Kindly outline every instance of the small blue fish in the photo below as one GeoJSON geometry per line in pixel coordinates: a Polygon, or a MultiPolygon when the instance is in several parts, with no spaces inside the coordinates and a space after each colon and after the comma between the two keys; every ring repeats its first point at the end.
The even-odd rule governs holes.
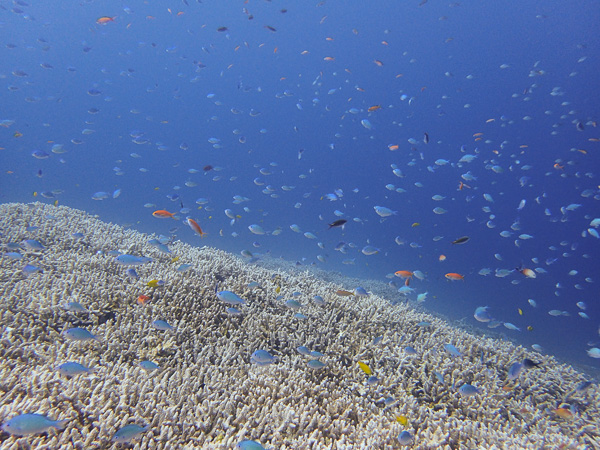
{"type": "Polygon", "coordinates": [[[74,232],[76,233],[72,233],[71,236],[72,237],[76,239],[80,239],[84,238],[84,234],[79,232],[74,232]]]}
{"type": "Polygon", "coordinates": [[[152,326],[156,329],[162,331],[170,331],[174,329],[168,322],[159,319],[152,322],[152,326]]]}
{"type": "Polygon", "coordinates": [[[291,299],[289,301],[288,299],[285,303],[286,306],[291,309],[296,310],[300,309],[302,306],[298,301],[291,299]]]}
{"type": "Polygon", "coordinates": [[[444,378],[442,373],[435,371],[433,372],[437,379],[439,383],[444,384],[444,378]]]}
{"type": "Polygon", "coordinates": [[[44,433],[50,428],[53,427],[63,430],[65,427],[69,420],[52,420],[45,416],[40,414],[22,414],[11,419],[4,423],[0,428],[4,431],[12,435],[23,436],[44,433]]]}
{"type": "Polygon", "coordinates": [[[144,360],[139,363],[140,367],[148,372],[151,372],[159,369],[159,365],[153,362],[148,360],[144,360]]]}
{"type": "Polygon", "coordinates": [[[311,354],[310,350],[306,347],[304,346],[299,346],[298,348],[297,346],[297,351],[301,354],[306,356],[310,356],[311,354]]]}
{"type": "Polygon", "coordinates": [[[28,250],[41,251],[45,250],[45,248],[39,241],[31,239],[27,239],[22,242],[23,246],[28,250]]]}
{"type": "Polygon", "coordinates": [[[132,255],[126,254],[121,254],[114,258],[114,260],[117,264],[124,265],[131,265],[135,266],[142,265],[147,263],[152,262],[152,259],[147,257],[140,257],[132,255]]]}
{"type": "Polygon", "coordinates": [[[478,388],[472,385],[468,384],[463,384],[459,389],[459,393],[464,396],[467,397],[473,396],[481,392],[478,388]]]}
{"type": "Polygon", "coordinates": [[[67,377],[72,377],[80,374],[87,373],[93,373],[94,370],[86,367],[76,362],[67,362],[58,366],[57,369],[60,374],[67,377]]]}
{"type": "Polygon", "coordinates": [[[317,305],[321,306],[325,305],[325,301],[324,300],[321,296],[317,295],[316,294],[313,298],[313,302],[317,305]]]}
{"type": "Polygon", "coordinates": [[[42,273],[43,271],[40,267],[28,264],[26,264],[23,269],[23,274],[27,277],[28,277],[33,274],[38,273],[42,273]]]}
{"type": "Polygon", "coordinates": [[[519,362],[514,362],[511,366],[508,371],[508,380],[513,380],[519,377],[523,369],[523,364],[519,362]]]}
{"type": "Polygon", "coordinates": [[[192,266],[191,264],[181,264],[176,270],[181,273],[188,271],[192,266]]]}
{"type": "Polygon", "coordinates": [[[486,307],[477,307],[474,313],[474,318],[478,321],[483,323],[487,323],[491,321],[492,319],[488,312],[489,306],[484,306],[486,307]]]}
{"type": "Polygon", "coordinates": [[[232,305],[237,306],[245,304],[245,301],[238,296],[234,293],[230,291],[221,291],[216,294],[218,299],[224,302],[224,303],[232,305]]]}
{"type": "Polygon", "coordinates": [[[313,360],[308,361],[307,366],[312,369],[321,369],[325,367],[327,365],[326,364],[317,359],[313,359],[313,360]]]}
{"type": "Polygon", "coordinates": [[[122,444],[129,443],[129,442],[148,430],[149,430],[150,426],[141,427],[141,426],[134,424],[130,424],[123,427],[116,432],[111,439],[112,442],[122,444]]]}
{"type": "Polygon", "coordinates": [[[82,328],[72,328],[64,331],[63,334],[69,339],[75,341],[82,341],[99,340],[98,338],[87,330],[82,328]]]}
{"type": "Polygon", "coordinates": [[[260,349],[257,350],[251,355],[250,362],[257,365],[262,366],[267,366],[275,362],[275,357],[265,350],[260,349]]]}
{"type": "Polygon", "coordinates": [[[354,296],[359,297],[364,297],[369,295],[367,291],[362,287],[358,286],[360,287],[356,287],[353,292],[354,296]]]}
{"type": "Polygon", "coordinates": [[[172,252],[171,251],[166,244],[161,242],[157,239],[152,239],[148,241],[148,245],[149,244],[157,249],[161,252],[164,253],[169,254],[172,252]]]}
{"type": "Polygon", "coordinates": [[[377,376],[372,375],[370,376],[369,376],[366,382],[368,386],[373,386],[379,383],[380,380],[376,377],[377,376]]]}
{"type": "Polygon", "coordinates": [[[127,276],[128,276],[133,279],[137,280],[139,279],[139,275],[137,273],[135,269],[131,268],[126,271],[127,276]]]}
{"type": "Polygon", "coordinates": [[[64,307],[65,310],[75,313],[88,313],[89,311],[79,303],[77,302],[68,302],[64,307]]]}
{"type": "Polygon", "coordinates": [[[245,440],[238,443],[235,448],[239,450],[265,450],[263,446],[257,442],[252,440],[245,440]]]}
{"type": "Polygon", "coordinates": [[[456,347],[451,344],[445,344],[444,347],[450,354],[451,356],[456,357],[461,357],[462,355],[458,350],[456,347]]]}
{"type": "Polygon", "coordinates": [[[405,430],[401,432],[398,438],[400,445],[406,446],[410,445],[413,441],[413,437],[411,433],[405,430]]]}
{"type": "Polygon", "coordinates": [[[408,346],[404,349],[407,354],[412,355],[416,355],[417,353],[417,352],[413,347],[409,346],[408,346]]]}
{"type": "Polygon", "coordinates": [[[101,191],[94,193],[91,198],[94,200],[100,201],[106,199],[110,196],[107,192],[101,191]]]}
{"type": "Polygon", "coordinates": [[[385,406],[389,406],[395,403],[396,400],[392,397],[386,397],[384,400],[384,402],[385,406]]]}
{"type": "Polygon", "coordinates": [[[243,314],[242,311],[234,307],[227,307],[226,310],[227,314],[232,315],[241,315],[243,314]]]}
{"type": "Polygon", "coordinates": [[[322,353],[318,351],[311,351],[309,355],[311,357],[315,359],[319,359],[323,357],[324,356],[323,353],[322,353]]]}

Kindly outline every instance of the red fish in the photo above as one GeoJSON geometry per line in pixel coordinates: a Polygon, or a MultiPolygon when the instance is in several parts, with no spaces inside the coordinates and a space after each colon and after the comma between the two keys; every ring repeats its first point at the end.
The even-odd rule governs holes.
{"type": "Polygon", "coordinates": [[[104,25],[110,22],[114,22],[116,18],[116,16],[114,17],[105,16],[98,18],[96,22],[98,24],[104,25]]]}
{"type": "Polygon", "coordinates": [[[204,237],[206,234],[195,220],[189,217],[188,216],[187,221],[187,222],[191,229],[197,234],[201,237],[204,237]]]}
{"type": "Polygon", "coordinates": [[[175,218],[173,213],[171,213],[165,210],[157,210],[152,213],[153,216],[157,218],[175,218]]]}
{"type": "Polygon", "coordinates": [[[460,280],[464,280],[464,276],[460,274],[456,273],[448,273],[444,276],[449,280],[455,281],[460,280]]]}

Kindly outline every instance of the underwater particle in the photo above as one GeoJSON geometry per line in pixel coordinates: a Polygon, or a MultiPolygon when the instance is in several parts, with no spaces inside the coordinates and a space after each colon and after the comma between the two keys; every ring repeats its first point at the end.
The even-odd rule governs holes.
{"type": "Polygon", "coordinates": [[[134,424],[130,424],[123,427],[116,432],[111,439],[112,442],[117,443],[124,444],[129,442],[148,430],[150,427],[149,425],[144,427],[134,424]]]}
{"type": "Polygon", "coordinates": [[[410,445],[413,441],[413,437],[411,433],[407,431],[402,431],[399,436],[398,438],[399,444],[405,446],[410,445]]]}
{"type": "Polygon", "coordinates": [[[251,355],[250,362],[259,366],[267,366],[275,362],[275,357],[265,350],[261,349],[257,350],[251,355]]]}
{"type": "Polygon", "coordinates": [[[1,429],[6,432],[13,435],[22,436],[38,434],[45,432],[52,427],[62,430],[68,422],[68,420],[52,420],[44,415],[38,414],[22,414],[12,418],[6,422],[2,424],[1,429]]]}

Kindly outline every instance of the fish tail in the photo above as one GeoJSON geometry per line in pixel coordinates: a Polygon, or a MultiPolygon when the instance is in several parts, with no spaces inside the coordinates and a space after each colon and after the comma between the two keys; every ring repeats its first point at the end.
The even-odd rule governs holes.
{"type": "Polygon", "coordinates": [[[55,421],[54,426],[59,429],[61,430],[65,428],[69,422],[69,419],[65,419],[63,420],[55,421]]]}

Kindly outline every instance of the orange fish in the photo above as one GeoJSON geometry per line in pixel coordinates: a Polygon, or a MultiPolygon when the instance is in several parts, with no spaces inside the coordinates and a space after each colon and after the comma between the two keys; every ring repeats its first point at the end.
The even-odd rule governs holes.
{"type": "Polygon", "coordinates": [[[389,150],[394,151],[394,150],[398,150],[399,146],[400,145],[395,144],[391,144],[389,145],[388,146],[389,150]]]}
{"type": "Polygon", "coordinates": [[[552,412],[562,419],[574,419],[574,414],[570,411],[572,410],[563,407],[559,407],[559,408],[552,410],[552,412]]]}
{"type": "Polygon", "coordinates": [[[352,296],[355,295],[351,292],[344,290],[337,290],[336,293],[337,295],[344,296],[352,296]]]}
{"type": "Polygon", "coordinates": [[[519,270],[520,272],[521,273],[528,278],[536,278],[536,272],[531,269],[527,268],[523,268],[519,270]]]}
{"type": "Polygon", "coordinates": [[[173,213],[171,213],[165,210],[157,210],[152,213],[153,216],[157,218],[175,218],[173,213]]]}
{"type": "Polygon", "coordinates": [[[383,65],[383,63],[379,60],[374,60],[374,63],[380,67],[384,66],[383,65]]]}
{"type": "Polygon", "coordinates": [[[110,22],[114,22],[116,18],[116,16],[114,17],[105,16],[98,18],[96,22],[98,24],[104,25],[110,22]]]}
{"type": "Polygon", "coordinates": [[[412,278],[413,274],[413,272],[411,271],[404,270],[400,270],[393,273],[398,277],[407,279],[412,278]]]}
{"type": "Polygon", "coordinates": [[[445,255],[443,254],[441,254],[438,259],[441,262],[446,260],[447,259],[445,255]]]}
{"type": "Polygon", "coordinates": [[[460,280],[464,280],[464,276],[460,274],[456,273],[448,273],[444,276],[449,280],[455,281],[460,280]]]}
{"type": "Polygon", "coordinates": [[[553,166],[555,169],[560,170],[564,169],[564,166],[559,164],[560,163],[555,163],[553,166]]]}
{"type": "Polygon", "coordinates": [[[466,184],[461,181],[459,184],[458,190],[462,190],[464,188],[471,188],[470,186],[466,184]]]}
{"type": "Polygon", "coordinates": [[[372,106],[368,108],[368,112],[372,112],[377,110],[381,108],[381,105],[376,105],[372,106]]]}
{"type": "Polygon", "coordinates": [[[325,59],[323,60],[328,61],[334,61],[335,59],[334,57],[330,57],[328,56],[323,58],[325,59]]]}
{"type": "Polygon", "coordinates": [[[149,296],[145,295],[141,294],[143,295],[139,295],[137,299],[137,303],[143,306],[152,298],[149,296]]]}
{"type": "Polygon", "coordinates": [[[193,219],[189,217],[188,216],[187,221],[187,222],[191,229],[197,234],[201,237],[204,237],[206,234],[201,228],[199,224],[193,219]]]}

